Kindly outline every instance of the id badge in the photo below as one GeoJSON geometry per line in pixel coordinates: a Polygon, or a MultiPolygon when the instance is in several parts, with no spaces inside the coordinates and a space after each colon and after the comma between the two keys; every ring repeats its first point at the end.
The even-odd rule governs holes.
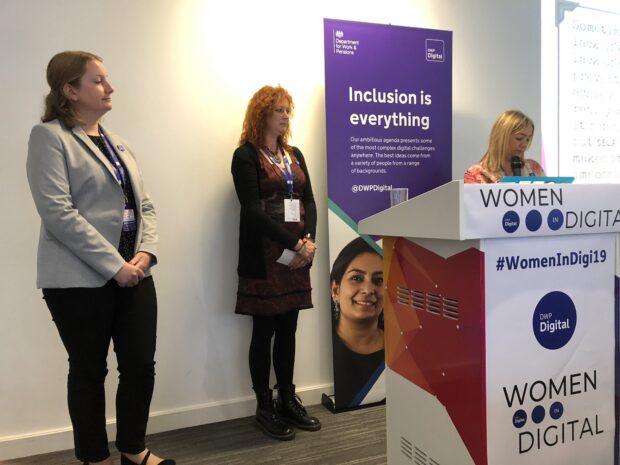
{"type": "Polygon", "coordinates": [[[135,213],[134,209],[125,209],[123,215],[123,226],[122,230],[125,232],[130,231],[136,231],[136,222],[135,213]]]}
{"type": "Polygon", "coordinates": [[[284,199],[285,222],[300,222],[300,199],[284,199]]]}

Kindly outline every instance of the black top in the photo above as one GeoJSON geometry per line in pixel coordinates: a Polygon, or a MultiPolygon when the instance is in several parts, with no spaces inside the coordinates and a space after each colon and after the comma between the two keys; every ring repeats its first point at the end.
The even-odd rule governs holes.
{"type": "Polygon", "coordinates": [[[349,349],[336,332],[336,322],[334,322],[332,335],[333,347],[334,378],[335,400],[335,408],[338,410],[360,406],[359,402],[366,396],[370,381],[384,363],[385,360],[384,349],[368,354],[359,354],[349,349]]]}
{"type": "MultiPolygon", "coordinates": [[[[136,239],[137,235],[137,230],[129,231],[125,231],[123,228],[118,246],[118,250],[121,255],[126,261],[130,261],[134,256],[136,239]]],[[[137,226],[139,219],[138,217],[139,213],[136,204],[135,197],[127,169],[118,154],[115,154],[122,166],[126,174],[127,181],[122,186],[126,202],[125,208],[133,209],[137,226]]],[[[114,161],[102,137],[89,135],[89,137],[96,145],[113,166],[116,166],[114,161]]]]}
{"type": "MultiPolygon", "coordinates": [[[[259,181],[260,177],[265,175],[262,172],[259,157],[261,156],[258,149],[250,143],[246,143],[236,149],[233,156],[231,170],[236,192],[241,205],[240,220],[238,274],[243,277],[261,279],[266,279],[263,245],[263,235],[282,244],[289,249],[293,249],[300,238],[296,236],[282,225],[267,215],[262,208],[259,181]]],[[[305,222],[303,235],[310,234],[314,239],[316,231],[317,212],[305,159],[299,149],[293,146],[293,151],[306,178],[306,186],[300,199],[304,206],[305,212],[305,222]]]]}

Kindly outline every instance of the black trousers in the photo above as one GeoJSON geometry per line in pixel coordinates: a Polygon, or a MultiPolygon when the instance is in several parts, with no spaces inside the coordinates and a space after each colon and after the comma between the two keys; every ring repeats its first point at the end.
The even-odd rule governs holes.
{"type": "Polygon", "coordinates": [[[292,386],[295,356],[295,339],[299,310],[294,310],[281,315],[271,316],[253,316],[253,328],[249,354],[250,372],[254,390],[258,392],[263,392],[269,389],[269,379],[271,367],[271,341],[275,334],[273,345],[273,363],[278,386],[292,386]]]}
{"type": "Polygon", "coordinates": [[[73,428],[76,458],[84,462],[98,462],[110,457],[106,429],[104,381],[107,374],[107,356],[110,343],[112,339],[118,364],[119,380],[116,398],[117,429],[116,446],[121,452],[136,454],[145,450],[145,435],[154,383],[154,361],[156,334],[157,304],[153,277],[147,277],[133,288],[120,288],[113,279],[101,288],[43,289],[43,295],[69,356],[68,393],[68,405],[73,428]]]}

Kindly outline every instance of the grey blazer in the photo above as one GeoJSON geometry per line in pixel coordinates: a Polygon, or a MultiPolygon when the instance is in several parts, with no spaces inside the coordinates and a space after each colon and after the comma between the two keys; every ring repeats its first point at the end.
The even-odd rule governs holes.
{"type": "MultiPolygon", "coordinates": [[[[36,125],[31,131],[28,148],[27,175],[34,202],[41,219],[37,264],[37,288],[101,287],[119,271],[125,262],[117,249],[121,235],[124,204],[124,193],[115,176],[113,166],[79,126],[69,130],[57,120],[36,125]]],[[[156,256],[157,248],[156,216],[152,202],[144,187],[141,173],[130,149],[124,141],[104,129],[104,133],[127,168],[136,200],[139,216],[135,252],[144,251],[156,256]]]]}

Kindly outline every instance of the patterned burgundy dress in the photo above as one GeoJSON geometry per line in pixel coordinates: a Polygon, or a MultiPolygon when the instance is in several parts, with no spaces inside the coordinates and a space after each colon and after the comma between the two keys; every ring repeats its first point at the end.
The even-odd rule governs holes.
{"type": "MultiPolygon", "coordinates": [[[[308,266],[293,270],[276,262],[285,248],[284,245],[263,236],[266,272],[266,279],[256,279],[239,276],[237,299],[235,312],[240,314],[259,315],[279,315],[292,310],[312,308],[310,277],[308,266]]],[[[299,237],[303,237],[304,225],[304,203],[300,201],[300,222],[284,222],[284,199],[289,196],[286,181],[280,169],[261,153],[260,157],[261,172],[259,181],[261,204],[265,213],[299,237]]],[[[294,177],[293,198],[300,198],[305,188],[306,178],[294,155],[290,154],[292,172],[294,177]]]]}

